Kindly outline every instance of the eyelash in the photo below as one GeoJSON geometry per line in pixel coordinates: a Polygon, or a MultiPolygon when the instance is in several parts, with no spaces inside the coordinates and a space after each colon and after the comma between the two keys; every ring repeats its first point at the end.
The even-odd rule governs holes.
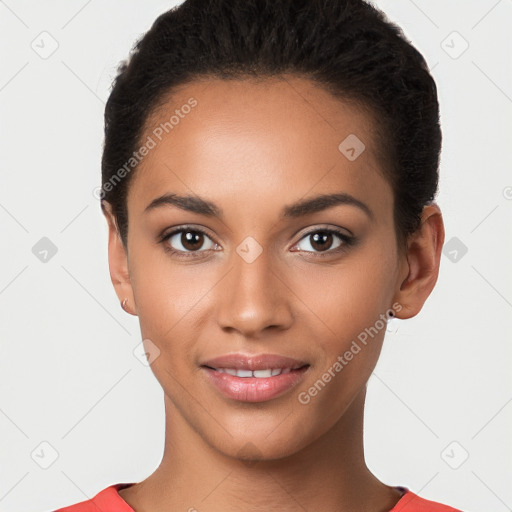
{"type": "MultiPolygon", "coordinates": [[[[186,226],[181,226],[159,237],[159,243],[164,244],[164,250],[169,253],[180,258],[198,258],[197,254],[203,252],[208,252],[208,250],[198,251],[191,251],[187,252],[174,249],[168,244],[166,243],[170,238],[179,233],[188,232],[201,234],[209,238],[213,243],[217,245],[206,232],[199,228],[184,225],[186,226]]],[[[296,245],[303,239],[316,233],[331,234],[337,235],[341,239],[342,243],[339,247],[322,252],[304,251],[305,252],[315,254],[315,256],[320,258],[343,252],[356,243],[356,238],[348,235],[338,230],[331,228],[318,228],[316,229],[304,234],[296,245]]],[[[301,252],[300,250],[293,252],[301,252]]]]}

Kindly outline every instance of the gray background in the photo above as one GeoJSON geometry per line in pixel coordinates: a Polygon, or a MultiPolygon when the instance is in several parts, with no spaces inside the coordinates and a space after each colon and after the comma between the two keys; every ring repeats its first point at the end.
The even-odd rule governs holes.
{"type": "MultiPolygon", "coordinates": [[[[163,392],[149,369],[132,352],[141,340],[137,319],[121,311],[110,281],[107,264],[107,228],[93,191],[99,185],[104,103],[118,62],[158,15],[177,3],[169,1],[59,0],[45,1],[0,0],[0,218],[2,238],[0,288],[0,511],[43,511],[85,500],[112,483],[141,481],[155,469],[162,456],[164,428],[163,392]]],[[[424,55],[438,84],[444,137],[439,204],[445,216],[446,240],[438,284],[419,316],[390,324],[381,358],[369,384],[365,436],[367,461],[373,472],[387,484],[405,486],[427,498],[448,503],[469,512],[507,511],[512,509],[512,405],[510,327],[512,300],[511,255],[512,182],[510,149],[512,138],[511,1],[388,0],[375,3],[393,20],[424,55]]]]}

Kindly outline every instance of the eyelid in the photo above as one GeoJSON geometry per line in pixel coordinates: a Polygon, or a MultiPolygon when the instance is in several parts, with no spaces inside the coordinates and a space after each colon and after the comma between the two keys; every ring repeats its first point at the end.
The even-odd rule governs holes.
{"type": "Polygon", "coordinates": [[[203,234],[207,236],[214,241],[213,237],[208,232],[208,231],[201,227],[196,227],[195,225],[187,224],[179,225],[172,228],[166,228],[158,237],[158,241],[162,242],[168,239],[172,236],[180,232],[184,231],[188,231],[197,232],[203,234]]]}
{"type": "Polygon", "coordinates": [[[300,231],[293,236],[298,236],[302,232],[300,239],[304,238],[306,236],[320,231],[324,231],[331,232],[339,234],[348,238],[353,237],[355,238],[353,232],[346,228],[338,226],[334,226],[327,224],[320,224],[312,227],[304,228],[304,232],[300,231]]]}
{"type": "Polygon", "coordinates": [[[293,250],[302,240],[316,233],[329,233],[338,236],[342,243],[338,247],[324,251],[307,251],[298,249],[292,252],[302,252],[312,254],[316,257],[331,256],[340,253],[356,243],[356,238],[351,231],[345,228],[333,227],[326,227],[316,226],[302,234],[299,239],[292,247],[293,250]],[[343,231],[349,231],[350,235],[347,234],[343,231]]]}

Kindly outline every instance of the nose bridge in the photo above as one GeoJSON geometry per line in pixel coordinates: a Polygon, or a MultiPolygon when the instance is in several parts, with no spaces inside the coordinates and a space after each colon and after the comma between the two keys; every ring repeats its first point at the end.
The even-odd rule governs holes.
{"type": "Polygon", "coordinates": [[[221,288],[217,312],[219,325],[223,328],[237,330],[243,334],[254,336],[267,327],[287,328],[292,318],[285,287],[278,276],[276,262],[268,250],[259,245],[255,240],[249,237],[238,246],[233,254],[230,262],[231,270],[227,279],[224,279],[221,288]]]}

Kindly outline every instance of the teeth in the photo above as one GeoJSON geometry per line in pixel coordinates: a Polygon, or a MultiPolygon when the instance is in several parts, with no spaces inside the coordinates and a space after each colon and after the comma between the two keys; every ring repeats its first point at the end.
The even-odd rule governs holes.
{"type": "Polygon", "coordinates": [[[279,368],[275,369],[269,369],[252,371],[248,370],[225,368],[217,368],[216,370],[222,373],[227,373],[234,376],[245,378],[253,377],[254,378],[267,378],[272,376],[276,376],[282,374],[290,373],[291,368],[287,368],[283,369],[279,368]]]}
{"type": "Polygon", "coordinates": [[[238,370],[237,369],[236,374],[238,377],[251,377],[253,376],[253,372],[249,370],[238,370]]]}
{"type": "Polygon", "coordinates": [[[268,369],[264,370],[260,370],[252,372],[255,378],[267,378],[272,376],[272,371],[271,369],[268,369]]]}

